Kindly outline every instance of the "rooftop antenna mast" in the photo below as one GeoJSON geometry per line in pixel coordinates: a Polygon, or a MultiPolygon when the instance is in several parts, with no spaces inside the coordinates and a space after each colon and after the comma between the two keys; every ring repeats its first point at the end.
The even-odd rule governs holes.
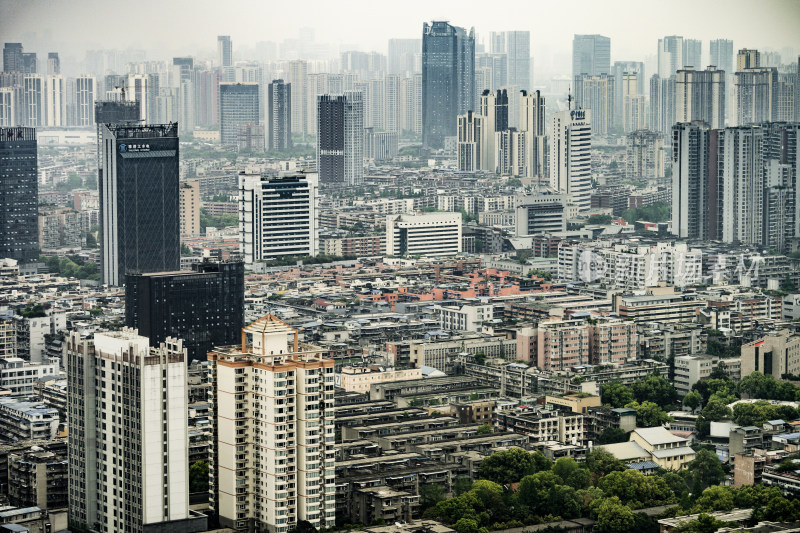
{"type": "Polygon", "coordinates": [[[572,110],[572,106],[571,108],[572,103],[571,86],[571,84],[568,89],[568,110],[572,110]]]}

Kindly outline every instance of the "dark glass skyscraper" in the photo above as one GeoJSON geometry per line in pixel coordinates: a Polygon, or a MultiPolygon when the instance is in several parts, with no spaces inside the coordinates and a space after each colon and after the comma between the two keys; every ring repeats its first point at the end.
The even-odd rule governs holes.
{"type": "Polygon", "coordinates": [[[353,185],[360,184],[363,180],[364,126],[363,94],[358,91],[347,91],[342,95],[317,95],[317,160],[320,184],[332,184],[353,185]]]}
{"type": "Polygon", "coordinates": [[[259,83],[232,83],[224,82],[219,84],[220,98],[220,127],[221,145],[228,147],[237,147],[238,127],[250,124],[256,125],[261,124],[259,83]]]}
{"type": "Polygon", "coordinates": [[[610,55],[610,38],[600,35],[595,34],[589,35],[583,35],[575,34],[573,40],[573,78],[581,74],[596,75],[611,73],[610,55]]]}
{"type": "Polygon", "coordinates": [[[157,346],[168,337],[175,337],[183,340],[191,360],[206,360],[206,354],[216,346],[235,344],[241,340],[241,330],[244,326],[244,262],[206,262],[193,265],[193,271],[181,271],[128,275],[126,282],[126,326],[138,329],[140,335],[149,337],[151,346],[157,346]]]}
{"type": "Polygon", "coordinates": [[[180,264],[179,215],[179,144],[176,123],[161,125],[120,125],[108,124],[102,126],[103,175],[99,184],[101,228],[102,281],[110,285],[123,285],[126,274],[171,271],[179,270],[180,264]]]}
{"type": "Polygon", "coordinates": [[[286,150],[291,149],[292,145],[291,133],[291,84],[279,79],[270,83],[268,87],[268,137],[267,150],[286,150]]]}
{"type": "Polygon", "coordinates": [[[430,24],[424,22],[423,29],[422,56],[422,109],[423,147],[437,149],[444,147],[446,137],[455,137],[457,133],[457,116],[471,110],[475,103],[475,49],[474,28],[468,32],[463,28],[455,27],[444,21],[435,21],[430,24]]]}
{"type": "Polygon", "coordinates": [[[32,261],[38,257],[38,171],[36,133],[34,128],[14,127],[0,129],[0,258],[11,258],[22,261],[32,261]]]}

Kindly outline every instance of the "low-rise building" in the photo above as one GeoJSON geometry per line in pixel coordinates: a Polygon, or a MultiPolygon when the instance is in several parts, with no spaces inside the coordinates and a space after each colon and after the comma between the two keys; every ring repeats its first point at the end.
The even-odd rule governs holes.
{"type": "Polygon", "coordinates": [[[631,434],[630,440],[636,443],[651,455],[651,460],[660,467],[669,470],[683,470],[695,457],[695,452],[689,445],[687,439],[676,436],[663,427],[654,427],[650,428],[637,428],[631,434]]]}
{"type": "Polygon", "coordinates": [[[7,398],[0,398],[0,427],[4,428],[3,438],[10,440],[48,440],[56,438],[60,423],[58,411],[42,402],[31,402],[7,398]]]}
{"type": "Polygon", "coordinates": [[[336,386],[350,392],[369,393],[372,384],[379,383],[421,379],[422,377],[422,370],[417,368],[397,370],[393,369],[379,369],[368,367],[359,367],[345,366],[335,376],[336,386]]]}

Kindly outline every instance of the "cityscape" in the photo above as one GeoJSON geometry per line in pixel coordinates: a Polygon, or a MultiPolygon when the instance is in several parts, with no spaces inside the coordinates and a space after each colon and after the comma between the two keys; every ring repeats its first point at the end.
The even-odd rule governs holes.
{"type": "Polygon", "coordinates": [[[212,1],[135,2],[2,0],[0,12],[0,533],[800,533],[800,4],[797,0],[512,2],[495,8],[474,0],[425,3],[212,1]]]}

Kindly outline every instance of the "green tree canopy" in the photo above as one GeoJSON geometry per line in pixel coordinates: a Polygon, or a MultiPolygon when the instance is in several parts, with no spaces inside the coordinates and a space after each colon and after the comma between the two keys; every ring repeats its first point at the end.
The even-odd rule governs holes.
{"type": "Polygon", "coordinates": [[[601,391],[601,400],[604,405],[608,405],[614,408],[620,408],[635,400],[633,391],[630,386],[625,385],[618,381],[613,381],[602,386],[601,391]]]}
{"type": "Polygon", "coordinates": [[[631,408],[636,410],[636,419],[638,427],[653,427],[662,426],[673,419],[657,404],[650,401],[646,401],[639,403],[634,401],[626,405],[627,408],[631,408]]]}
{"type": "Polygon", "coordinates": [[[493,453],[482,462],[479,472],[479,478],[502,484],[508,484],[517,482],[525,476],[550,468],[550,461],[539,452],[531,453],[518,447],[493,453]]]}

